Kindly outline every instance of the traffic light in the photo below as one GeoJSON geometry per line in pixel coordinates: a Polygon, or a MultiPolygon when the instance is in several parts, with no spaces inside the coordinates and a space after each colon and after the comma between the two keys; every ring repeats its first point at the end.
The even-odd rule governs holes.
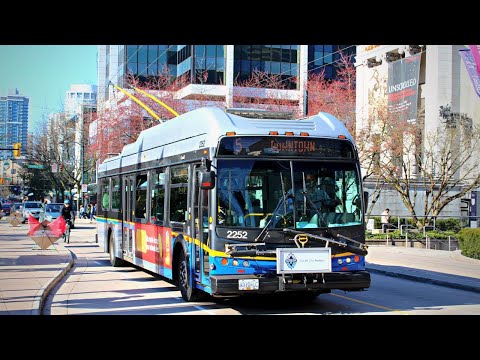
{"type": "Polygon", "coordinates": [[[59,172],[63,171],[63,164],[59,164],[59,172]]]}
{"type": "Polygon", "coordinates": [[[21,143],[18,142],[13,144],[13,157],[15,158],[19,158],[21,155],[21,143]]]}

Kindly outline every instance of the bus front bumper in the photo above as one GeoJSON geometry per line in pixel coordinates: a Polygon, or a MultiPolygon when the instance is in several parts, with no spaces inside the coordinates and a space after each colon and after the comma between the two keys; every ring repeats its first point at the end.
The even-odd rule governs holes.
{"type": "Polygon", "coordinates": [[[364,290],[370,287],[370,273],[367,271],[357,271],[355,272],[335,272],[319,274],[303,274],[287,275],[284,277],[277,275],[211,275],[211,283],[212,295],[241,295],[247,293],[270,293],[288,291],[309,291],[328,292],[334,289],[349,291],[355,291],[364,290]],[[245,281],[252,280],[254,285],[245,290],[241,289],[245,281]],[[254,279],[259,279],[257,283],[254,279]]]}

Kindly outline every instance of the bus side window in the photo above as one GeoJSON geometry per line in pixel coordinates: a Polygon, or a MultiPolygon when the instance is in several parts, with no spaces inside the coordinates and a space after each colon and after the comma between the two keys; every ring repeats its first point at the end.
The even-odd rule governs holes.
{"type": "Polygon", "coordinates": [[[147,174],[143,174],[141,175],[137,175],[136,180],[136,193],[135,212],[135,216],[137,219],[146,220],[147,218],[146,199],[147,201],[147,174]]]}
{"type": "Polygon", "coordinates": [[[188,180],[188,168],[185,166],[181,166],[183,167],[173,168],[171,174],[170,199],[170,214],[169,212],[171,222],[178,222],[185,223],[186,221],[187,208],[188,180]]]}
{"type": "Polygon", "coordinates": [[[158,225],[163,225],[164,221],[164,210],[165,188],[165,174],[162,169],[153,174],[153,186],[151,194],[151,222],[152,222],[158,225]]]}

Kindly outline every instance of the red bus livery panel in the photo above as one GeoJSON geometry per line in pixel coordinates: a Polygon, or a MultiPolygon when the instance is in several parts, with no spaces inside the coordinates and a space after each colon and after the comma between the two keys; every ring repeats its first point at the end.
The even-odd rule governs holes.
{"type": "Polygon", "coordinates": [[[140,259],[162,266],[171,270],[172,269],[171,248],[171,229],[150,224],[135,224],[135,256],[140,259]]]}

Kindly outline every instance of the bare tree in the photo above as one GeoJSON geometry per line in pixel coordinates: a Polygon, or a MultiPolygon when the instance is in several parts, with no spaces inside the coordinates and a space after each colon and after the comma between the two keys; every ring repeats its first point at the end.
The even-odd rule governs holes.
{"type": "Polygon", "coordinates": [[[308,115],[313,115],[319,112],[326,112],[331,114],[343,121],[349,131],[355,135],[356,89],[355,88],[356,70],[352,62],[352,56],[341,52],[339,60],[335,65],[337,75],[335,79],[325,79],[325,68],[319,73],[309,75],[307,88],[308,92],[308,115]]]}
{"type": "MultiPolygon", "coordinates": [[[[362,165],[367,169],[368,176],[375,180],[380,191],[386,187],[394,189],[419,228],[430,223],[432,218],[437,217],[446,206],[453,201],[463,197],[470,191],[480,185],[480,129],[471,122],[465,122],[454,127],[450,125],[441,125],[434,131],[424,132],[424,109],[419,109],[416,122],[401,121],[397,116],[389,114],[386,97],[370,101],[371,107],[370,119],[359,133],[361,157],[364,161],[362,165]],[[423,214],[417,214],[418,204],[422,205],[423,214]]],[[[433,123],[439,119],[429,119],[433,123]]],[[[377,191],[376,198],[380,195],[377,191]]]]}
{"type": "MultiPolygon", "coordinates": [[[[94,155],[88,153],[88,131],[89,125],[94,118],[92,113],[89,117],[82,113],[84,124],[83,129],[84,133],[80,137],[84,143],[78,143],[75,134],[77,130],[76,121],[78,121],[77,117],[69,118],[63,113],[40,126],[37,130],[32,143],[32,150],[28,158],[29,162],[42,165],[44,169],[42,172],[49,183],[50,189],[54,189],[62,198],[65,190],[69,191],[75,186],[80,192],[82,180],[82,173],[89,173],[95,166],[96,159],[94,155]],[[80,146],[84,157],[79,160],[75,153],[75,146],[80,146]]],[[[36,179],[36,175],[32,176],[33,170],[26,168],[23,172],[24,177],[31,182],[36,179]]]]}
{"type": "Polygon", "coordinates": [[[421,181],[426,194],[424,204],[424,214],[435,217],[452,201],[463,197],[470,191],[480,186],[480,128],[470,122],[458,124],[454,127],[446,125],[439,128],[436,133],[432,133],[425,137],[423,156],[417,158],[419,173],[421,181]]]}
{"type": "MultiPolygon", "coordinates": [[[[255,69],[249,78],[244,80],[238,80],[238,78],[234,80],[233,101],[236,107],[260,107],[267,110],[276,111],[291,111],[300,117],[300,110],[298,106],[298,99],[290,98],[287,92],[289,89],[287,81],[282,78],[280,74],[273,74],[255,69]]],[[[296,83],[298,78],[292,77],[289,81],[296,83]]]]}
{"type": "MultiPolygon", "coordinates": [[[[91,141],[89,145],[90,151],[95,154],[99,161],[103,161],[110,154],[120,153],[124,146],[135,141],[138,137],[141,131],[162,123],[151,117],[141,106],[133,102],[125,93],[115,92],[116,103],[95,116],[95,130],[91,135],[91,141]]],[[[127,74],[125,80],[127,84],[126,88],[132,91],[132,95],[140,100],[164,121],[176,117],[170,111],[147,96],[133,90],[135,88],[148,92],[180,114],[186,111],[186,103],[175,97],[176,92],[184,87],[189,82],[186,75],[176,78],[170,76],[166,67],[155,77],[150,77],[147,82],[142,82],[136,77],[131,74],[127,74]]]]}

